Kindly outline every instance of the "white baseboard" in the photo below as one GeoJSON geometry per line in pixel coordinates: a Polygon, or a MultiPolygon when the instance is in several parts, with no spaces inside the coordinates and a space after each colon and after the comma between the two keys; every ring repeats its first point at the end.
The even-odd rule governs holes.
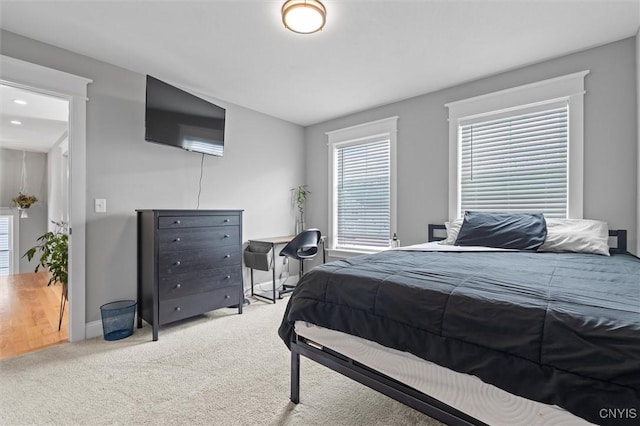
{"type": "Polygon", "coordinates": [[[103,334],[102,321],[100,320],[96,320],[98,321],[93,321],[85,324],[85,339],[88,339],[102,336],[103,334]]]}

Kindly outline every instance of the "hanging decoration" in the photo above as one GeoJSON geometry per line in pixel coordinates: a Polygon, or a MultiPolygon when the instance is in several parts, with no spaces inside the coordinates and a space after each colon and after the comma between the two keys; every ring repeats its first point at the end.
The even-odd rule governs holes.
{"type": "Polygon", "coordinates": [[[20,211],[20,218],[28,218],[27,209],[31,207],[38,199],[33,195],[28,194],[27,174],[26,163],[26,152],[23,150],[22,163],[21,180],[21,184],[18,196],[17,196],[12,199],[13,203],[17,206],[20,211]]]}

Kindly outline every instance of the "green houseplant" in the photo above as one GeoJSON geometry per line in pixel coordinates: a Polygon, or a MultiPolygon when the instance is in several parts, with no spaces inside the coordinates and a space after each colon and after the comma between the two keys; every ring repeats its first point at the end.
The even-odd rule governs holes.
{"type": "Polygon", "coordinates": [[[291,189],[294,191],[294,199],[298,212],[299,216],[296,220],[296,235],[300,232],[305,229],[304,212],[305,204],[307,196],[311,193],[307,188],[307,185],[300,185],[295,188],[291,189]]]}
{"type": "Polygon", "coordinates": [[[64,306],[68,297],[68,245],[67,224],[63,222],[53,222],[56,226],[54,231],[50,231],[40,236],[37,240],[40,243],[30,249],[22,256],[31,261],[38,254],[40,256],[34,272],[38,272],[40,267],[47,269],[51,274],[47,286],[60,282],[62,286],[62,293],[60,306],[59,327],[60,331],[64,310],[64,306]]]}
{"type": "Polygon", "coordinates": [[[19,192],[18,196],[14,197],[11,201],[21,209],[27,209],[36,202],[39,200],[35,197],[36,196],[25,194],[19,192]]]}
{"type": "Polygon", "coordinates": [[[20,212],[20,218],[28,218],[27,210],[35,203],[39,200],[33,195],[24,194],[20,191],[18,195],[11,200],[18,208],[20,212]]]}

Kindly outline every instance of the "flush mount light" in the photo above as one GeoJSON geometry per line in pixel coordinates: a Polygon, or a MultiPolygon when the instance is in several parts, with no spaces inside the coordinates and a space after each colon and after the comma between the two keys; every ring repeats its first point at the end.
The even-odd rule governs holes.
{"type": "Polygon", "coordinates": [[[14,125],[21,125],[22,123],[21,121],[17,120],[11,120],[10,123],[14,125]]]}
{"type": "Polygon", "coordinates": [[[324,26],[326,22],[326,8],[319,0],[287,0],[282,7],[282,18],[285,28],[297,33],[304,34],[310,34],[321,30],[324,26]]]}
{"type": "Polygon", "coordinates": [[[27,102],[21,99],[13,99],[13,102],[20,105],[26,105],[27,103],[27,102]]]}

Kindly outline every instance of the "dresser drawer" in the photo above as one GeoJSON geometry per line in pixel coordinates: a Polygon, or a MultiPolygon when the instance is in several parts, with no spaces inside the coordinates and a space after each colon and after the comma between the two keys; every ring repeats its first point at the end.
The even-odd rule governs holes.
{"type": "Polygon", "coordinates": [[[237,246],[240,244],[240,230],[239,226],[221,226],[219,227],[191,228],[163,229],[158,231],[159,248],[161,253],[167,251],[196,249],[212,247],[218,247],[234,245],[237,246]]]}
{"type": "Polygon", "coordinates": [[[185,228],[218,226],[239,225],[239,216],[230,214],[231,215],[210,215],[178,216],[162,216],[158,218],[158,229],[185,228]]]}
{"type": "Polygon", "coordinates": [[[201,314],[215,309],[237,305],[242,303],[241,296],[241,288],[238,286],[233,286],[212,290],[208,292],[196,294],[168,300],[160,300],[159,307],[159,323],[164,324],[201,314]]]}
{"type": "Polygon", "coordinates": [[[211,290],[232,286],[240,286],[242,282],[242,273],[240,265],[223,268],[200,271],[193,271],[185,273],[167,275],[159,279],[159,295],[161,300],[205,292],[211,290]]]}
{"type": "Polygon", "coordinates": [[[173,252],[161,252],[158,256],[158,275],[161,277],[168,275],[185,273],[194,270],[207,270],[241,264],[241,253],[238,246],[224,247],[205,249],[177,251],[173,252]]]}

